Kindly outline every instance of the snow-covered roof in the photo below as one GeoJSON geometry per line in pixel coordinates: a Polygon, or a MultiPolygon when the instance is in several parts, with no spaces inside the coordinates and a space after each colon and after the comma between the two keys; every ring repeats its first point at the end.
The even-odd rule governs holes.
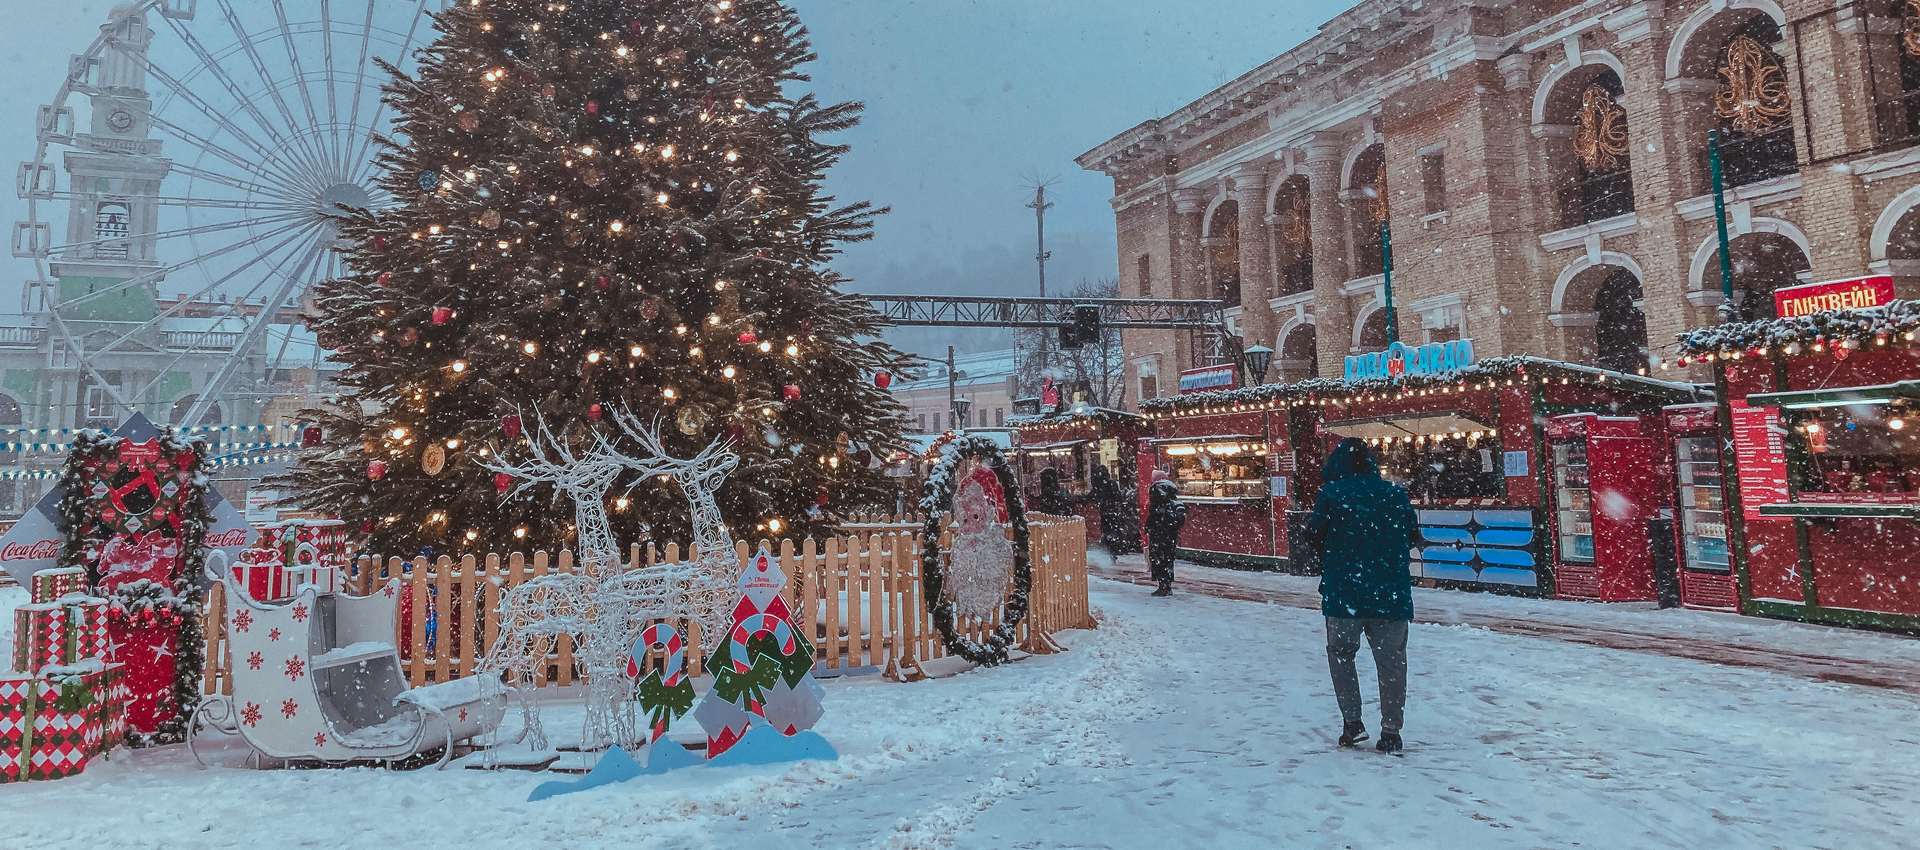
{"type": "Polygon", "coordinates": [[[1869,343],[1884,344],[1895,339],[1910,343],[1920,331],[1920,300],[1896,300],[1878,307],[1828,312],[1790,318],[1731,323],[1691,330],[1679,335],[1682,354],[1690,356],[1725,353],[1735,354],[1766,349],[1775,346],[1810,346],[1815,343],[1840,345],[1869,343]]]}
{"type": "Polygon", "coordinates": [[[1481,361],[1465,369],[1433,376],[1411,376],[1396,380],[1374,379],[1352,382],[1340,379],[1316,378],[1292,384],[1274,384],[1145,400],[1140,405],[1148,413],[1200,408],[1230,407],[1283,400],[1290,401],[1330,400],[1361,393],[1413,390],[1468,381],[1510,377],[1531,371],[1534,375],[1568,377],[1577,375],[1587,380],[1650,391],[1669,396],[1676,402],[1703,397],[1708,392],[1706,388],[1689,383],[1664,380],[1579,364],[1523,355],[1514,355],[1481,361]]]}

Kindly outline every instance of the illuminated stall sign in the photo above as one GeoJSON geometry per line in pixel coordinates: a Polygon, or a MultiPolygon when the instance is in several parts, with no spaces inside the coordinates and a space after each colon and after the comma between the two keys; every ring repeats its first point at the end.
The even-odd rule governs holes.
{"type": "Polygon", "coordinates": [[[1233,389],[1238,386],[1238,370],[1231,364],[1218,365],[1186,370],[1181,373],[1179,379],[1179,390],[1182,395],[1187,394],[1220,390],[1233,389]]]}
{"type": "Polygon", "coordinates": [[[1860,309],[1881,306],[1895,299],[1894,279],[1890,276],[1870,276],[1861,278],[1807,284],[1781,288],[1774,292],[1777,316],[1781,318],[1791,318],[1841,310],[1860,309]]]}
{"type": "Polygon", "coordinates": [[[1345,381],[1352,382],[1375,380],[1387,380],[1396,381],[1406,377],[1434,376],[1463,371],[1475,361],[1471,339],[1463,339],[1412,346],[1396,342],[1383,351],[1345,357],[1345,381]]]}

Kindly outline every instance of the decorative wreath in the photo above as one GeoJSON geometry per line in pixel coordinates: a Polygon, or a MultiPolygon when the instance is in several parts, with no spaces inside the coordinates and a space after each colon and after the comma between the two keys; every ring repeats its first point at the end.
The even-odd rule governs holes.
{"type": "Polygon", "coordinates": [[[922,533],[922,571],[924,595],[936,626],[949,651],[975,663],[990,666],[1006,661],[1018,627],[1029,611],[1032,582],[1029,530],[1011,468],[997,445],[986,437],[970,436],[958,438],[941,447],[940,457],[927,478],[920,507],[926,518],[922,533]],[[1013,531],[1013,587],[1004,604],[1001,622],[983,643],[955,632],[956,606],[942,595],[947,569],[940,546],[944,520],[951,513],[962,462],[973,459],[994,473],[1005,498],[1007,514],[1013,531]]]}

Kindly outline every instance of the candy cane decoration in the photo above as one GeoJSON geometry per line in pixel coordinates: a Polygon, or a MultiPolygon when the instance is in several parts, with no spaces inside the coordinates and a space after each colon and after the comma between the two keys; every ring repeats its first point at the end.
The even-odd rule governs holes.
{"type": "Polygon", "coordinates": [[[790,656],[798,650],[791,624],[784,618],[765,613],[759,613],[744,618],[730,633],[729,658],[736,672],[747,673],[752,669],[746,643],[754,636],[771,633],[778,644],[781,656],[790,656]]]}
{"type": "Polygon", "coordinates": [[[656,649],[664,649],[667,653],[664,668],[661,672],[661,684],[666,687],[676,687],[681,683],[685,667],[685,641],[679,630],[671,625],[662,623],[650,626],[644,630],[640,639],[634,646],[629,659],[627,675],[637,679],[640,675],[640,665],[649,654],[656,649]]]}

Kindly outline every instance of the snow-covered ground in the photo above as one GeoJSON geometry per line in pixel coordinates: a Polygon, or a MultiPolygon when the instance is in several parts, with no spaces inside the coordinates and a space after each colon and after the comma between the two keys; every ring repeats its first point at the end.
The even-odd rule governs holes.
{"type": "Polygon", "coordinates": [[[0,787],[0,836],[15,847],[479,847],[1056,848],[1900,848],[1920,843],[1920,769],[1915,696],[1897,691],[1816,682],[1759,670],[1505,634],[1467,625],[1417,625],[1412,634],[1412,693],[1404,758],[1332,749],[1337,717],[1326,676],[1320,620],[1311,610],[1185,594],[1150,600],[1144,588],[1102,581],[1094,589],[1102,628],[1065,637],[1073,651],[934,681],[831,680],[823,733],[843,750],[840,762],[688,772],[529,805],[525,795],[545,777],[514,772],[196,769],[180,748],[124,753],[72,780],[0,787]]]}

